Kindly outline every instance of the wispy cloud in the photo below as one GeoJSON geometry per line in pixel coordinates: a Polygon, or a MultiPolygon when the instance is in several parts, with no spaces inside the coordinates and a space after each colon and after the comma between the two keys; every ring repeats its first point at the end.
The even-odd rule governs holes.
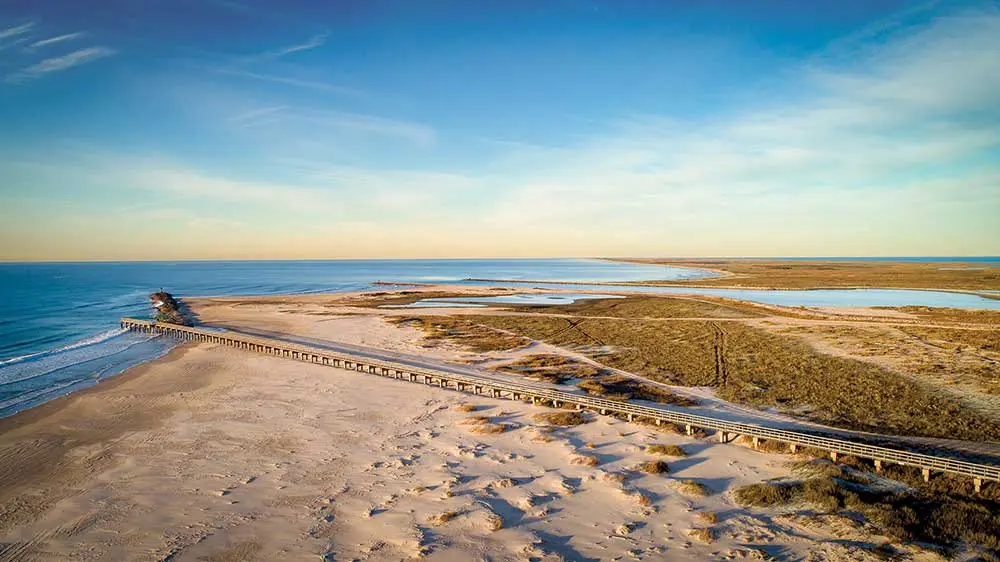
{"type": "Polygon", "coordinates": [[[239,65],[244,66],[273,61],[292,54],[312,50],[318,48],[324,45],[327,39],[327,34],[319,34],[311,37],[305,42],[292,45],[273,50],[267,51],[253,55],[239,58],[235,61],[239,65]]]}
{"type": "Polygon", "coordinates": [[[897,245],[905,252],[921,251],[907,242],[938,243],[925,233],[926,221],[964,233],[971,245],[976,227],[985,239],[1000,236],[1000,227],[987,227],[989,214],[999,212],[996,196],[983,198],[981,187],[1000,174],[995,154],[1000,147],[1000,109],[995,100],[1000,81],[1000,13],[991,10],[937,19],[925,27],[908,29],[875,47],[870,45],[853,64],[822,67],[813,62],[799,72],[800,82],[787,85],[808,93],[780,104],[764,101],[743,111],[699,124],[643,115],[619,124],[615,130],[575,146],[537,149],[529,146],[509,151],[509,169],[529,169],[531,173],[501,189],[483,223],[567,240],[587,234],[575,231],[574,224],[601,225],[619,234],[621,247],[649,247],[649,240],[698,239],[702,247],[693,253],[766,253],[798,245],[798,253],[819,252],[832,236],[851,251],[866,253],[865,244],[897,245]]]}
{"type": "Polygon", "coordinates": [[[97,46],[78,50],[62,56],[45,59],[7,77],[8,82],[18,83],[32,80],[50,74],[62,71],[117,54],[115,50],[107,47],[97,46]]]}
{"type": "Polygon", "coordinates": [[[44,47],[78,38],[83,36],[84,32],[75,32],[73,33],[65,34],[37,41],[29,45],[28,48],[33,49],[44,47]]]}
{"type": "Polygon", "coordinates": [[[360,90],[330,83],[277,75],[230,68],[211,68],[210,71],[219,74],[286,85],[337,94],[362,97],[368,95],[360,90]]]}
{"type": "Polygon", "coordinates": [[[375,115],[319,110],[300,109],[294,112],[290,112],[290,116],[313,126],[352,132],[403,139],[419,146],[428,146],[434,143],[437,135],[433,127],[420,123],[393,119],[375,115]]]}
{"type": "Polygon", "coordinates": [[[254,121],[260,118],[280,112],[288,108],[286,105],[277,105],[279,106],[264,107],[244,112],[229,118],[229,121],[238,123],[243,122],[254,121]]]}
{"type": "Polygon", "coordinates": [[[290,46],[263,54],[262,57],[269,59],[276,59],[291,54],[314,49],[320,47],[325,44],[327,37],[326,33],[312,36],[307,42],[290,46]]]}
{"type": "Polygon", "coordinates": [[[0,40],[2,40],[17,36],[28,32],[33,29],[36,25],[32,22],[4,29],[0,29],[0,40]]]}

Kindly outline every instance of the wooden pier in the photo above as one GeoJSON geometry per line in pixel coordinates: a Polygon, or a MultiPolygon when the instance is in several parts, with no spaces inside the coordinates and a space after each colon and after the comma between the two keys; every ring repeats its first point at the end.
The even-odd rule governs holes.
{"type": "Polygon", "coordinates": [[[453,373],[377,359],[363,357],[279,340],[248,335],[226,330],[199,328],[123,317],[121,327],[128,330],[167,335],[181,340],[213,343],[264,354],[446,388],[480,395],[548,404],[557,407],[572,405],[579,410],[592,410],[604,415],[619,415],[630,421],[642,418],[658,424],[669,423],[684,427],[689,435],[697,428],[714,430],[720,441],[726,442],[740,436],[750,437],[755,447],[763,440],[785,443],[793,453],[800,447],[809,447],[826,451],[834,461],[842,454],[873,460],[878,471],[887,463],[921,468],[925,481],[930,479],[932,472],[951,473],[971,477],[977,493],[985,481],[1000,482],[1000,466],[957,459],[943,454],[921,453],[855,441],[726,420],[562,391],[538,384],[506,381],[488,377],[453,373]]]}

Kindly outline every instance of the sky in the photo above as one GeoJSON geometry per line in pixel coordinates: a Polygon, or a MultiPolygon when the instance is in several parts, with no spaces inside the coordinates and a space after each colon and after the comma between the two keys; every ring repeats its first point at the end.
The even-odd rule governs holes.
{"type": "Polygon", "coordinates": [[[446,1],[178,0],[0,0],[0,261],[621,256],[819,256],[1000,255],[1000,2],[871,0],[446,1]]]}

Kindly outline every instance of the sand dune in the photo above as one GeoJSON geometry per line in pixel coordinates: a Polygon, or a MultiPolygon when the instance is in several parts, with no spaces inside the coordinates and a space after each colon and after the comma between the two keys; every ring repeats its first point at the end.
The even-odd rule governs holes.
{"type": "MultiPolygon", "coordinates": [[[[205,343],[182,347],[164,358],[89,390],[0,422],[0,543],[0,560],[403,560],[422,557],[432,560],[652,560],[763,559],[765,552],[789,559],[876,560],[868,548],[881,540],[855,528],[825,524],[792,515],[738,508],[728,494],[737,486],[788,475],[785,456],[763,454],[741,446],[663,432],[598,415],[575,427],[550,426],[535,420],[536,414],[554,411],[522,403],[478,397],[351,372],[254,355],[205,343]],[[648,444],[680,445],[687,457],[667,457],[645,451],[648,444]],[[660,459],[668,468],[659,474],[636,470],[639,464],[660,459]],[[685,481],[702,485],[705,495],[689,493],[685,481]],[[503,426],[503,432],[481,432],[476,428],[503,426]]],[[[405,349],[419,349],[419,334],[371,319],[312,317],[316,332],[343,330],[405,349]]],[[[299,321],[287,313],[281,322],[299,321]]]]}

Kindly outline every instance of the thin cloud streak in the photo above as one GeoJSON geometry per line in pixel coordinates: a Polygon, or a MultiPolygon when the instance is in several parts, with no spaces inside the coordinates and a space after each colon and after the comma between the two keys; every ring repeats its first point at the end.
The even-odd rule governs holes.
{"type": "Polygon", "coordinates": [[[254,119],[282,111],[289,107],[285,105],[278,105],[280,106],[267,107],[251,110],[229,118],[229,122],[244,122],[254,120],[254,119]]]}
{"type": "Polygon", "coordinates": [[[34,22],[30,22],[19,26],[11,27],[6,29],[0,30],[0,40],[1,40],[20,35],[29,31],[35,27],[34,22]]]}
{"type": "Polygon", "coordinates": [[[315,126],[332,128],[407,140],[419,146],[428,146],[434,143],[437,135],[435,129],[425,124],[398,120],[374,115],[333,111],[311,110],[304,110],[289,114],[290,116],[315,126]]]}
{"type": "Polygon", "coordinates": [[[291,54],[314,49],[320,47],[325,44],[327,38],[327,34],[320,34],[312,37],[306,42],[301,44],[291,46],[272,52],[266,54],[266,57],[270,59],[276,59],[291,54]]]}
{"type": "Polygon", "coordinates": [[[84,32],[75,32],[37,41],[27,47],[31,49],[35,49],[75,39],[83,36],[84,32]]]}
{"type": "Polygon", "coordinates": [[[283,57],[296,53],[312,50],[321,47],[326,43],[327,38],[327,34],[319,34],[313,36],[304,43],[293,45],[275,50],[265,52],[255,55],[238,59],[237,64],[249,65],[269,61],[275,61],[283,57]]]}
{"type": "Polygon", "coordinates": [[[48,58],[41,61],[7,77],[7,82],[19,83],[42,77],[46,75],[62,71],[107,57],[114,55],[117,51],[107,47],[91,47],[85,49],[81,49],[59,57],[48,58]]]}
{"type": "Polygon", "coordinates": [[[210,68],[209,71],[219,74],[262,81],[309,89],[343,95],[362,97],[367,97],[366,93],[360,90],[328,83],[255,72],[249,71],[226,68],[210,68]]]}

